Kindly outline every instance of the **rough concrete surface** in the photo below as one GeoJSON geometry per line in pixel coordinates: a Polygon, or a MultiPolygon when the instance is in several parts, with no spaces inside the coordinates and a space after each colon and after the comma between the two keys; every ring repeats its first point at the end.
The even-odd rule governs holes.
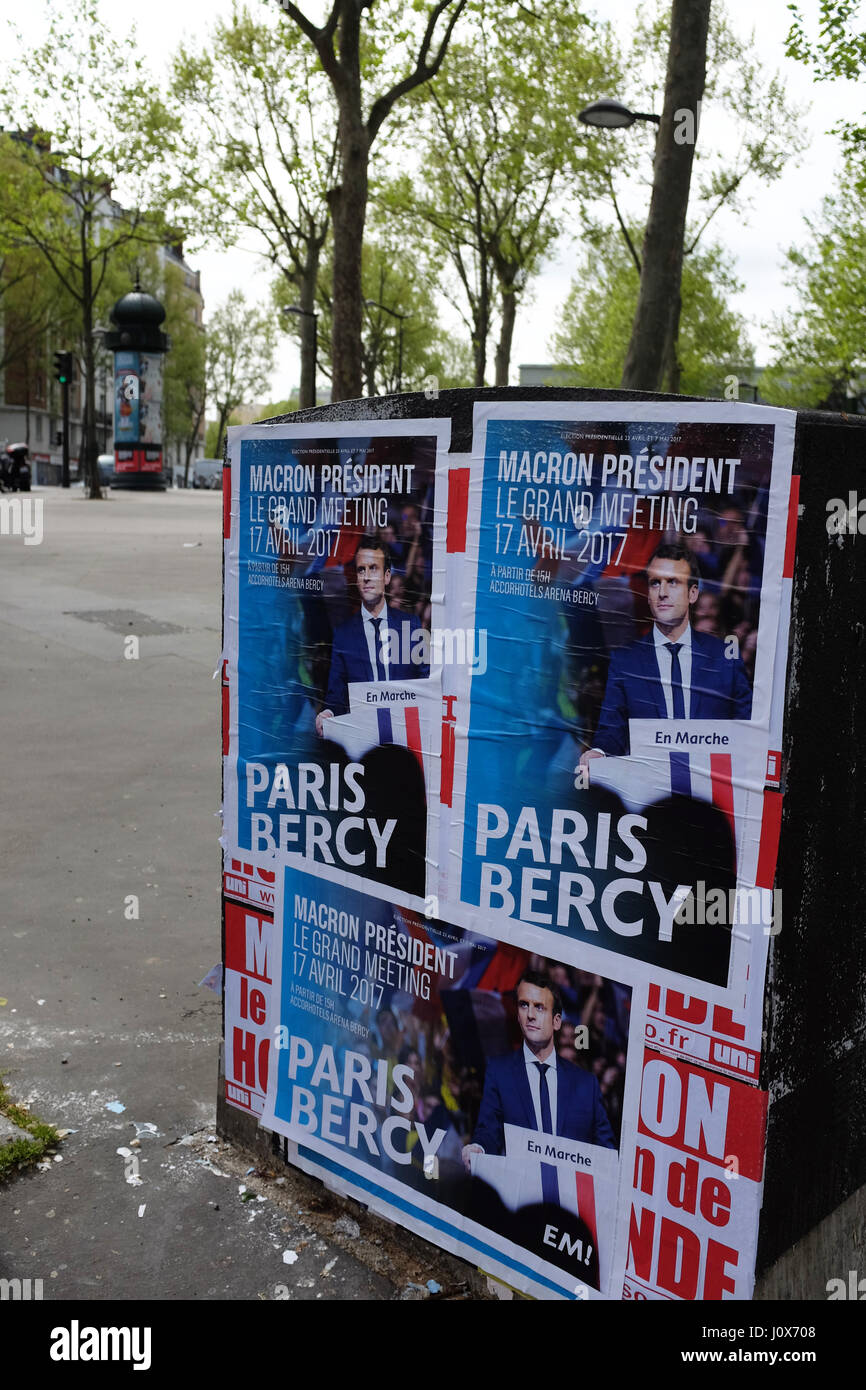
{"type": "Polygon", "coordinates": [[[452,1299],[480,1295],[469,1267],[337,1200],[302,1175],[267,1169],[214,1137],[221,1003],[197,984],[220,957],[219,744],[220,684],[221,495],[213,492],[123,493],[92,503],[80,491],[44,489],[31,494],[45,503],[43,544],[25,545],[22,536],[0,536],[3,791],[0,808],[5,880],[0,910],[0,1068],[15,1099],[68,1133],[54,1157],[0,1187],[0,1278],[43,1278],[46,1299],[382,1299],[428,1297],[428,1279],[452,1299]],[[125,657],[129,635],[140,638],[138,659],[125,657]]]}
{"type": "Polygon", "coordinates": [[[0,1114],[0,1145],[11,1143],[21,1140],[31,1140],[32,1136],[29,1132],[21,1128],[10,1120],[5,1115],[0,1114]]]}

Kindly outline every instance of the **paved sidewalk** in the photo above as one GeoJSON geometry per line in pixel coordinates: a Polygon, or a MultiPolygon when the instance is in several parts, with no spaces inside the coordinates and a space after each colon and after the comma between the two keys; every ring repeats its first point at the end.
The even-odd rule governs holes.
{"type": "Polygon", "coordinates": [[[21,537],[0,536],[0,638],[4,657],[0,728],[3,768],[0,826],[4,855],[4,891],[0,905],[0,1067],[15,1098],[69,1134],[53,1161],[0,1187],[0,1278],[42,1278],[45,1298],[95,1299],[418,1298],[467,1296],[467,1267],[397,1230],[351,1209],[300,1175],[266,1168],[213,1139],[221,1008],[213,994],[197,985],[220,955],[219,747],[220,685],[221,496],[217,492],[111,493],[102,503],[44,488],[44,540],[26,547],[21,537]],[[130,636],[138,636],[138,659],[126,659],[130,636]]]}

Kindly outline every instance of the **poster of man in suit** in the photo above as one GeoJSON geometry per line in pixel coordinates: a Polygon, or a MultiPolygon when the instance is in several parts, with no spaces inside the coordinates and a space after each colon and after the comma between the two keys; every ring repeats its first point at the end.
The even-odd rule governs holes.
{"type": "Polygon", "coordinates": [[[734,983],[758,967],[765,921],[745,932],[729,912],[689,932],[679,914],[703,884],[727,901],[756,888],[766,769],[778,768],[788,622],[786,559],[791,528],[792,412],[728,402],[597,401],[479,402],[475,407],[469,520],[470,621],[487,636],[487,670],[462,682],[460,711],[468,730],[456,776],[454,823],[462,829],[458,871],[449,879],[451,920],[491,924],[510,941],[528,938],[553,951],[555,940],[632,959],[737,995],[734,983]]]}
{"type": "Polygon", "coordinates": [[[365,894],[287,864],[279,878],[272,948],[273,1000],[268,1094],[263,1123],[301,1146],[311,1173],[326,1163],[333,1177],[394,1204],[404,1227],[436,1234],[457,1247],[474,1238],[522,1288],[572,1297],[576,1283],[594,1297],[619,1297],[623,1274],[615,1275],[615,1216],[620,1177],[619,1145],[627,1141],[637,1097],[629,1066],[633,990],[621,983],[401,907],[381,895],[365,894]]]}
{"type": "Polygon", "coordinates": [[[280,423],[239,427],[230,431],[231,521],[226,560],[226,649],[229,690],[230,795],[226,799],[226,826],[232,843],[255,854],[293,855],[341,869],[348,877],[425,898],[427,887],[430,779],[436,768],[430,750],[433,701],[429,682],[437,457],[449,438],[447,422],[369,422],[333,426],[280,423]]]}

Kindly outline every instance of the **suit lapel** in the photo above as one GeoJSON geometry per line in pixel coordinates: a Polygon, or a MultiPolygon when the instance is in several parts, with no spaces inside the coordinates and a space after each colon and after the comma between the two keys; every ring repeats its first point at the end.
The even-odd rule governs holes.
{"type": "Polygon", "coordinates": [[[367,640],[367,628],[362,611],[359,615],[359,619],[361,627],[360,640],[361,649],[365,663],[369,672],[366,680],[375,682],[377,680],[375,666],[371,663],[367,640]]]}
{"type": "Polygon", "coordinates": [[[662,719],[667,717],[658,656],[656,650],[652,628],[649,633],[643,640],[641,650],[641,657],[645,675],[648,682],[646,689],[646,699],[652,704],[654,711],[654,717],[662,719]]]}
{"type": "Polygon", "coordinates": [[[691,669],[691,686],[690,717],[695,718],[704,717],[703,707],[706,692],[713,690],[711,675],[707,668],[709,663],[708,655],[701,641],[703,634],[693,631],[691,637],[692,646],[691,669]]]}
{"type": "Polygon", "coordinates": [[[556,1079],[556,1133],[561,1137],[568,1137],[563,1127],[565,1119],[570,1112],[570,1104],[569,1083],[572,1075],[557,1058],[556,1079]]]}
{"type": "Polygon", "coordinates": [[[524,1128],[537,1129],[533,1103],[528,1078],[523,1046],[515,1055],[515,1092],[519,1099],[521,1107],[524,1112],[524,1128]]]}

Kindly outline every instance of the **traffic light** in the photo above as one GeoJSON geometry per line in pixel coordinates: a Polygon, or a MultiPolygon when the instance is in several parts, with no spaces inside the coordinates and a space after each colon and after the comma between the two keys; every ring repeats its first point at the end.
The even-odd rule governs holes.
{"type": "Polygon", "coordinates": [[[65,351],[60,351],[54,353],[54,375],[56,380],[62,385],[66,385],[71,383],[72,375],[72,356],[71,352],[65,351]]]}

